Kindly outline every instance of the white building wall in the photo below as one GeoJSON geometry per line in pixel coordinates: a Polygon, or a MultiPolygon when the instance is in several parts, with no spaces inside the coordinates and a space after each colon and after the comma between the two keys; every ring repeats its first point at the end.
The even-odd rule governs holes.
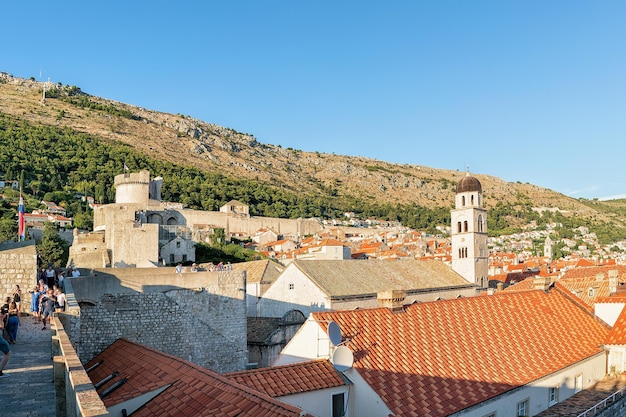
{"type": "Polygon", "coordinates": [[[323,311],[331,308],[330,302],[330,298],[324,293],[293,264],[288,266],[285,270],[263,295],[259,302],[259,315],[263,317],[281,317],[287,312],[291,310],[299,310],[306,316],[315,311],[323,311]]]}
{"type": "Polygon", "coordinates": [[[612,327],[614,325],[626,304],[622,302],[612,302],[608,303],[595,303],[594,308],[596,316],[612,327]]]}
{"type": "Polygon", "coordinates": [[[338,387],[327,389],[312,391],[287,396],[277,397],[277,399],[300,408],[317,417],[332,417],[332,399],[333,395],[343,393],[346,400],[347,398],[347,412],[345,417],[355,417],[359,415],[353,412],[352,396],[351,394],[352,386],[348,386],[338,387]]]}
{"type": "Polygon", "coordinates": [[[483,417],[492,413],[498,416],[515,416],[517,411],[517,403],[528,400],[530,416],[533,416],[549,408],[549,388],[558,387],[558,402],[562,402],[580,390],[591,386],[603,378],[606,372],[606,354],[603,352],[539,380],[519,389],[514,389],[508,394],[501,395],[492,401],[488,401],[464,411],[454,414],[455,417],[483,417]],[[582,387],[576,387],[576,381],[582,382],[582,387]]]}
{"type": "Polygon", "coordinates": [[[326,359],[330,358],[331,344],[327,334],[323,331],[315,320],[309,315],[307,320],[290,340],[271,366],[276,366],[302,362],[309,360],[326,359]]]}

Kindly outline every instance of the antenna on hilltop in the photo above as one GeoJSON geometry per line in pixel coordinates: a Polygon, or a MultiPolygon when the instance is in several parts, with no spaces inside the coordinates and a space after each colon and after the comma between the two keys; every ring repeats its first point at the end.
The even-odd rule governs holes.
{"type": "Polygon", "coordinates": [[[47,82],[43,82],[43,90],[42,101],[42,105],[45,105],[46,97],[46,89],[47,83],[51,82],[50,81],[50,79],[48,76],[48,80],[47,82]]]}

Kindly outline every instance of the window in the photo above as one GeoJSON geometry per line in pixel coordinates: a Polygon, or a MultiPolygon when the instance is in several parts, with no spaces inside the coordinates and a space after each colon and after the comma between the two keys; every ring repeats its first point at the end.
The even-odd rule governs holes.
{"type": "Polygon", "coordinates": [[[549,388],[549,406],[552,406],[558,403],[558,387],[551,387],[553,388],[549,388]]]}
{"type": "Polygon", "coordinates": [[[458,222],[458,233],[461,233],[462,231],[462,226],[461,222],[458,222]]]}
{"type": "Polygon", "coordinates": [[[465,196],[462,196],[462,206],[465,206],[465,196]]]}
{"type": "Polygon", "coordinates": [[[464,221],[464,232],[468,232],[468,222],[466,221],[464,221]]]}
{"type": "Polygon", "coordinates": [[[529,416],[529,408],[528,399],[524,400],[524,401],[517,403],[517,414],[515,414],[519,417],[525,417],[529,416]]]}
{"type": "Polygon", "coordinates": [[[483,219],[481,215],[479,215],[478,218],[478,232],[483,232],[483,219]]]}
{"type": "Polygon", "coordinates": [[[588,288],[588,297],[593,297],[595,296],[595,292],[594,288],[588,288]]]}
{"type": "Polygon", "coordinates": [[[470,199],[471,203],[471,205],[474,205],[474,195],[471,195],[470,199]]]}
{"type": "Polygon", "coordinates": [[[178,241],[176,243],[176,248],[180,248],[181,247],[181,243],[182,242],[178,241]]]}
{"type": "Polygon", "coordinates": [[[172,263],[172,265],[175,261],[175,256],[174,254],[170,254],[170,263],[172,263]]]}
{"type": "Polygon", "coordinates": [[[574,391],[576,393],[582,390],[582,384],[583,380],[582,378],[582,374],[575,376],[574,391]]]}
{"type": "Polygon", "coordinates": [[[289,290],[293,290],[295,287],[296,286],[292,283],[290,283],[289,286],[289,290]]]}
{"type": "Polygon", "coordinates": [[[496,417],[496,413],[494,412],[492,413],[490,413],[484,416],[485,417],[496,417]]]}
{"type": "Polygon", "coordinates": [[[346,417],[345,397],[345,393],[343,391],[342,393],[334,394],[332,396],[332,410],[331,417],[346,417]]]}

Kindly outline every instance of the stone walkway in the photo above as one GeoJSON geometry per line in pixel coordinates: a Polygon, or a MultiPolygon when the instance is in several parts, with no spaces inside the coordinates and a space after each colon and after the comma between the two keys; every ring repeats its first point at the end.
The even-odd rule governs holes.
{"type": "Polygon", "coordinates": [[[51,340],[52,333],[48,325],[48,330],[41,330],[42,325],[33,323],[33,317],[29,315],[22,315],[16,344],[10,345],[12,352],[10,361],[4,371],[9,377],[0,379],[0,417],[56,417],[55,394],[53,375],[52,346],[51,340]]]}

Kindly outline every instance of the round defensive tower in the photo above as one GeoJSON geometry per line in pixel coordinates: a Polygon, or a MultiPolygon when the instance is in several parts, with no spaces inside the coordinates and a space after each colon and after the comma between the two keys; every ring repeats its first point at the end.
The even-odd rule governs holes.
{"type": "Polygon", "coordinates": [[[116,189],[115,200],[116,203],[135,203],[145,205],[147,205],[149,200],[150,172],[145,170],[143,170],[137,173],[126,173],[115,176],[114,181],[115,191],[116,189]]]}

